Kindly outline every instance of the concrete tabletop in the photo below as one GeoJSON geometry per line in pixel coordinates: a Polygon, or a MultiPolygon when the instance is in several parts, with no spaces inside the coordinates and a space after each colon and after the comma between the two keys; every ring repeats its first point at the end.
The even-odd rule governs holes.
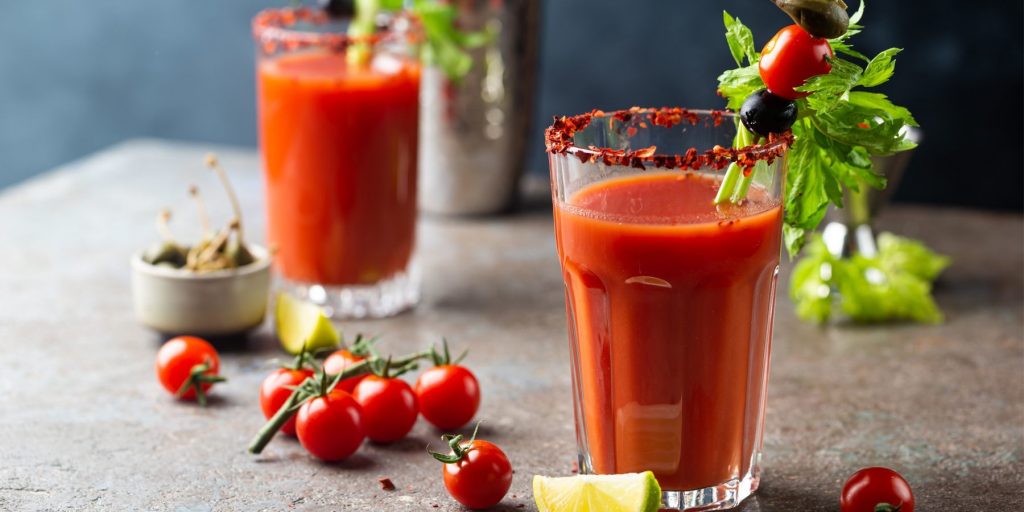
{"type": "MultiPolygon", "coordinates": [[[[222,192],[202,163],[205,152],[215,148],[241,193],[250,233],[263,233],[262,186],[255,152],[142,140],[125,143],[0,193],[0,510],[462,510],[444,492],[440,467],[424,449],[440,435],[421,420],[407,439],[386,447],[368,444],[342,465],[313,461],[294,440],[277,437],[259,457],[245,453],[247,443],[263,422],[256,389],[270,367],[268,360],[282,355],[267,325],[243,343],[221,347],[226,384],[216,386],[210,408],[177,402],[157,384],[152,365],[160,340],[132,318],[128,256],[156,239],[152,221],[159,207],[173,207],[172,229],[184,240],[199,232],[185,188],[193,182],[202,187],[215,219],[228,218],[222,192]],[[389,476],[398,489],[383,492],[377,480],[389,476]]],[[[956,261],[941,279],[936,296],[948,319],[942,326],[893,325],[882,327],[837,325],[821,328],[798,322],[786,297],[779,297],[768,405],[762,488],[740,511],[836,511],[842,481],[861,466],[884,465],[898,469],[911,482],[920,511],[1018,511],[1024,501],[1024,226],[1021,216],[947,209],[898,207],[883,216],[880,228],[919,238],[956,261]]],[[[424,218],[419,236],[425,299],[415,311],[387,320],[339,323],[345,333],[380,333],[382,350],[406,354],[447,337],[455,346],[470,348],[468,363],[483,385],[482,436],[504,446],[516,470],[512,489],[498,510],[534,510],[529,484],[534,474],[571,475],[575,458],[563,296],[548,209],[543,202],[514,216],[466,220],[424,218]]]]}

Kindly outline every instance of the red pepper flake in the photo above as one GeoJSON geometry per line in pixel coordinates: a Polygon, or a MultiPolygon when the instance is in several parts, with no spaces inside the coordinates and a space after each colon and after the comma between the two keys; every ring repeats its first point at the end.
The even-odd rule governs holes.
{"type": "Polygon", "coordinates": [[[573,116],[554,117],[552,125],[545,131],[547,152],[556,155],[573,154],[583,163],[599,162],[609,166],[625,166],[641,169],[651,166],[664,169],[696,170],[704,168],[723,169],[732,163],[739,164],[747,174],[759,160],[771,164],[787,150],[793,141],[793,133],[771,134],[764,143],[741,148],[727,148],[719,146],[702,152],[690,147],[680,154],[657,154],[654,146],[634,150],[624,150],[592,146],[585,148],[577,147],[574,142],[575,135],[588,127],[595,118],[600,119],[608,117],[609,128],[613,130],[615,121],[627,124],[625,131],[631,137],[636,134],[636,127],[647,129],[648,124],[665,128],[670,128],[685,122],[693,126],[703,122],[705,126],[720,126],[726,115],[734,115],[721,111],[691,111],[676,107],[658,109],[634,107],[629,109],[610,112],[595,110],[589,113],[573,116]]]}
{"type": "Polygon", "coordinates": [[[862,122],[864,121],[857,123],[857,126],[862,129],[869,129],[870,127],[870,125],[866,122],[862,122]]]}
{"type": "Polygon", "coordinates": [[[720,126],[723,120],[723,112],[719,110],[712,110],[710,113],[714,128],[720,126]]]}
{"type": "Polygon", "coordinates": [[[396,487],[390,478],[386,477],[379,477],[378,480],[382,490],[388,491],[392,491],[396,489],[396,487]]]}

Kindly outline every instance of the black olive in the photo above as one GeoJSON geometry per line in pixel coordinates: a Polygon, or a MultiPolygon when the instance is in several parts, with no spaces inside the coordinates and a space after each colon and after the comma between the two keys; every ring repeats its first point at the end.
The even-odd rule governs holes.
{"type": "Polygon", "coordinates": [[[354,16],[355,11],[354,2],[353,0],[318,0],[317,2],[318,6],[326,12],[330,17],[337,18],[350,17],[354,16]]]}
{"type": "Polygon", "coordinates": [[[744,125],[751,131],[764,137],[771,133],[781,133],[787,130],[795,122],[797,115],[797,107],[795,102],[772,94],[766,89],[761,89],[747,97],[740,110],[740,117],[744,125]]]}

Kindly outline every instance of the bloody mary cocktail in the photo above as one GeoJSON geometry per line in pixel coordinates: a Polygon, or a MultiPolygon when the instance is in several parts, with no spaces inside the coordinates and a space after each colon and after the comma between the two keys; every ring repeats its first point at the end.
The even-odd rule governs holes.
{"type": "Polygon", "coordinates": [[[650,146],[683,148],[694,137],[706,140],[732,127],[732,122],[717,124],[685,120],[673,129],[652,126],[651,120],[595,118],[576,138],[584,153],[570,151],[551,154],[556,239],[563,273],[569,321],[577,433],[582,471],[603,474],[653,471],[665,493],[665,506],[684,509],[735,504],[757,489],[774,299],[781,244],[781,159],[751,167],[758,170],[742,203],[722,205],[713,204],[722,176],[711,167],[716,157],[679,156],[685,170],[639,169],[634,157],[644,159],[657,150],[612,149],[604,152],[589,142],[636,139],[642,149],[650,146]]]}
{"type": "MultiPolygon", "coordinates": [[[[336,316],[386,316],[414,303],[417,287],[408,274],[414,246],[416,218],[417,150],[420,66],[416,58],[375,43],[365,61],[350,59],[339,41],[346,36],[321,27],[321,32],[304,32],[285,27],[274,27],[282,42],[269,52],[261,48],[257,66],[259,136],[265,174],[269,244],[276,249],[275,266],[282,279],[299,294],[324,305],[336,316]],[[300,43],[288,44],[289,36],[300,43]]],[[[330,22],[312,17],[305,21],[314,26],[330,22]]]]}

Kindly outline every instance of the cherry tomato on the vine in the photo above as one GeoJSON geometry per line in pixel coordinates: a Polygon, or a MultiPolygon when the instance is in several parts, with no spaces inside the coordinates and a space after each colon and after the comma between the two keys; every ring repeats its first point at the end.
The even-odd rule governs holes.
{"type": "Polygon", "coordinates": [[[166,341],[158,351],[155,364],[157,376],[163,387],[169,392],[184,400],[198,400],[201,405],[205,403],[206,392],[212,387],[213,383],[225,380],[218,375],[219,369],[219,357],[215,348],[209,343],[201,338],[190,336],[179,336],[166,341]]]}
{"type": "Polygon", "coordinates": [[[470,509],[483,509],[493,507],[503,499],[511,486],[513,475],[512,467],[505,453],[497,446],[490,442],[475,439],[475,432],[473,438],[466,442],[461,442],[462,436],[445,436],[452,450],[451,455],[433,454],[435,458],[445,463],[443,467],[443,478],[448,493],[457,501],[470,509]]]}
{"type": "MultiPolygon", "coordinates": [[[[353,365],[366,359],[366,357],[353,354],[349,349],[340,349],[330,354],[324,361],[323,366],[325,371],[329,374],[333,375],[341,372],[353,365]]],[[[347,392],[352,393],[360,381],[364,379],[367,375],[362,375],[342,380],[337,384],[336,388],[347,392]]]]}
{"type": "MultiPolygon", "coordinates": [[[[373,347],[378,337],[365,337],[361,334],[357,334],[351,344],[330,354],[323,363],[324,370],[330,375],[334,375],[343,371],[352,366],[369,358],[374,352],[373,347]]],[[[336,388],[352,393],[357,385],[365,376],[365,374],[343,380],[338,383],[336,388]]]]}
{"type": "Polygon", "coordinates": [[[910,486],[900,474],[893,470],[882,467],[869,467],[854,473],[846,482],[842,490],[841,501],[841,512],[876,512],[876,505],[885,504],[889,505],[880,509],[888,512],[914,512],[914,499],[910,486]]]}
{"type": "Polygon", "coordinates": [[[418,416],[418,400],[410,385],[403,380],[375,375],[367,375],[355,388],[353,395],[362,408],[364,429],[367,437],[374,441],[384,443],[396,441],[406,436],[411,430],[418,416]]]}
{"type": "Polygon", "coordinates": [[[440,430],[452,430],[460,428],[470,422],[478,410],[481,398],[479,384],[472,372],[460,365],[445,364],[425,370],[418,378],[415,388],[419,401],[421,415],[440,430]]]}
{"type": "Polygon", "coordinates": [[[345,459],[357,450],[365,438],[360,406],[349,393],[336,389],[326,395],[312,398],[300,407],[296,416],[296,433],[301,445],[312,455],[325,461],[336,461],[345,459]]]}
{"type": "Polygon", "coordinates": [[[829,73],[832,67],[829,61],[833,56],[833,50],[826,39],[813,37],[798,25],[790,25],[780,30],[763,48],[758,64],[760,75],[768,90],[775,95],[786,99],[793,100],[807,96],[809,93],[798,92],[793,89],[803,85],[808,78],[829,73]]]}
{"type": "MultiPolygon", "coordinates": [[[[261,384],[259,394],[260,407],[266,419],[273,417],[293,392],[292,388],[297,387],[309,377],[313,376],[313,371],[305,368],[300,369],[284,368],[279,368],[267,376],[261,384]]],[[[281,428],[281,432],[288,435],[295,435],[295,419],[293,415],[281,428]]]]}

